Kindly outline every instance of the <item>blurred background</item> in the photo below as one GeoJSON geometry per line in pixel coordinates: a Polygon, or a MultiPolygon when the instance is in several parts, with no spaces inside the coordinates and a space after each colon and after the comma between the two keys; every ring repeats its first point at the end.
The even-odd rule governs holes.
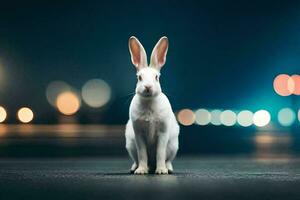
{"type": "Polygon", "coordinates": [[[22,157],[126,155],[124,135],[124,126],[128,119],[128,108],[134,93],[136,80],[135,69],[131,63],[128,48],[128,38],[133,35],[139,38],[149,56],[154,46],[160,37],[165,35],[169,38],[170,44],[166,65],[162,69],[161,84],[163,90],[170,100],[181,127],[179,155],[244,155],[258,157],[291,157],[300,153],[300,28],[300,1],[228,1],[223,0],[197,1],[186,0],[182,1],[80,1],[27,1],[6,1],[1,3],[0,26],[0,157],[22,157]]]}

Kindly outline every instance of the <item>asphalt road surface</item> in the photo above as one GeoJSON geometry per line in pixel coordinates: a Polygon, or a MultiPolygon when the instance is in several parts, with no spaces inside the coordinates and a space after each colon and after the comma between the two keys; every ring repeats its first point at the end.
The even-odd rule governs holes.
{"type": "Polygon", "coordinates": [[[272,200],[279,199],[300,199],[300,159],[287,157],[283,158],[262,159],[229,157],[225,158],[209,158],[179,157],[174,164],[175,173],[171,175],[132,175],[128,173],[130,162],[128,158],[72,158],[30,159],[26,158],[22,159],[0,159],[0,200],[13,199],[92,199],[168,199],[244,199],[268,199],[272,200]]]}

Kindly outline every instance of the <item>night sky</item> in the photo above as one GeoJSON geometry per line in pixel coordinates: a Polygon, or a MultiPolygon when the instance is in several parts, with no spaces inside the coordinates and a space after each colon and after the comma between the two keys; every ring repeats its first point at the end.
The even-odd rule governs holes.
{"type": "MultiPolygon", "coordinates": [[[[162,70],[161,84],[163,89],[170,99],[174,109],[191,108],[249,109],[253,111],[260,109],[266,109],[274,113],[283,107],[290,106],[291,102],[289,97],[280,97],[273,90],[273,79],[278,73],[299,74],[300,70],[300,2],[294,1],[180,1],[81,1],[11,1],[1,2],[0,17],[0,103],[13,113],[21,106],[30,106],[36,112],[37,122],[52,122],[57,112],[48,103],[45,96],[45,88],[52,80],[64,80],[79,90],[86,81],[93,78],[102,78],[112,87],[113,99],[105,109],[93,110],[83,105],[78,115],[86,116],[90,115],[103,116],[96,122],[117,123],[124,123],[127,119],[130,100],[130,93],[134,92],[136,79],[135,69],[131,63],[128,48],[128,38],[132,35],[137,36],[144,46],[149,57],[153,47],[160,37],[166,35],[169,39],[170,45],[166,64],[162,70]]],[[[14,114],[10,114],[10,121],[13,122],[14,114]]]]}

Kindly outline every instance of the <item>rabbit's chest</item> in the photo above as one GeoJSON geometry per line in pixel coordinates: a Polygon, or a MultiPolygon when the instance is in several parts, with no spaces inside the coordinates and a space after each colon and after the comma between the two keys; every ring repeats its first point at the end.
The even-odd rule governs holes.
{"type": "Polygon", "coordinates": [[[161,118],[159,114],[149,110],[142,112],[137,115],[136,121],[136,125],[140,132],[144,134],[149,136],[153,136],[157,134],[159,132],[163,131],[165,124],[163,120],[161,118]]]}
{"type": "Polygon", "coordinates": [[[149,129],[154,129],[158,126],[159,126],[160,121],[159,116],[155,113],[151,111],[145,111],[140,113],[139,114],[136,120],[140,127],[141,128],[145,130],[145,131],[149,129]]]}
{"type": "Polygon", "coordinates": [[[159,121],[159,117],[158,114],[150,110],[145,110],[147,111],[142,111],[139,113],[138,114],[137,118],[140,122],[148,124],[151,123],[155,123],[155,121],[159,121]]]}

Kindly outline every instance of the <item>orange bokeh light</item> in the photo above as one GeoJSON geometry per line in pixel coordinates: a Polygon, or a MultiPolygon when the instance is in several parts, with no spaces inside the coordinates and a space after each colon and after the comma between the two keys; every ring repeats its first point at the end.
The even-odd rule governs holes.
{"type": "Polygon", "coordinates": [[[292,81],[292,87],[289,89],[291,89],[290,93],[291,92],[296,95],[300,95],[300,75],[292,75],[289,80],[290,84],[292,81]]]}
{"type": "Polygon", "coordinates": [[[56,102],[57,109],[63,114],[66,115],[70,115],[74,114],[79,110],[80,106],[80,100],[78,96],[73,92],[67,91],[68,92],[64,92],[58,95],[56,102]]]}
{"type": "Polygon", "coordinates": [[[285,74],[280,74],[274,79],[273,86],[276,93],[282,96],[288,96],[292,94],[294,90],[294,82],[289,75],[285,74]]]}
{"type": "Polygon", "coordinates": [[[183,109],[181,110],[180,110],[177,116],[178,120],[182,125],[187,126],[192,125],[195,121],[195,115],[193,111],[189,109],[183,109]]]}

